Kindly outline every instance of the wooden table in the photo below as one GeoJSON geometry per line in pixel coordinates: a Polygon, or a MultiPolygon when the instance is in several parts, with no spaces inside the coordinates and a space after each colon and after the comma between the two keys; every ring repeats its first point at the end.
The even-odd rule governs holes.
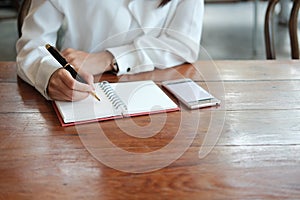
{"type": "MultiPolygon", "coordinates": [[[[16,76],[16,66],[14,62],[0,62],[0,69],[0,189],[0,199],[199,199],[300,199],[300,61],[217,61],[219,76],[215,73],[212,63],[201,61],[194,65],[202,71],[198,73],[193,66],[185,65],[166,70],[158,70],[133,76],[114,77],[110,75],[96,78],[112,81],[127,81],[151,79],[159,83],[163,80],[185,77],[192,78],[204,87],[217,91],[221,88],[221,94],[214,94],[222,99],[222,107],[190,111],[183,108],[180,112],[166,113],[166,121],[163,128],[155,135],[149,138],[136,138],[123,133],[119,126],[126,126],[127,122],[135,122],[138,126],[147,127],[152,120],[160,119],[160,114],[119,120],[88,124],[78,127],[61,127],[50,102],[46,101],[37,91],[16,76]],[[142,164],[146,173],[131,173],[117,170],[101,163],[83,143],[78,132],[84,135],[94,135],[101,128],[105,133],[107,138],[116,146],[134,154],[145,154],[159,150],[172,142],[181,124],[179,118],[184,114],[199,114],[200,118],[191,119],[190,126],[182,127],[186,135],[175,145],[179,146],[194,137],[190,146],[179,158],[166,167],[152,171],[151,167],[168,158],[159,156],[153,161],[122,163],[130,169],[142,164]],[[204,143],[209,125],[220,125],[222,117],[218,123],[213,124],[212,113],[226,117],[216,144],[204,143]],[[204,147],[213,149],[203,158],[199,158],[199,150],[204,147]],[[195,135],[189,128],[194,123],[200,123],[195,135]]],[[[109,160],[124,159],[112,153],[112,148],[103,147],[101,141],[99,146],[90,147],[107,153],[109,160]]],[[[154,129],[155,125],[147,128],[146,132],[154,129]]],[[[169,151],[171,157],[176,147],[169,151]]],[[[214,126],[210,129],[214,131],[214,126]]]]}

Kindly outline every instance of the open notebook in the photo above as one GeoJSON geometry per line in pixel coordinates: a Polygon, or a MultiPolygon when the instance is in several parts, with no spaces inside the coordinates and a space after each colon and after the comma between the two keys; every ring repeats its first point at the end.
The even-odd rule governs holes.
{"type": "Polygon", "coordinates": [[[95,91],[102,101],[98,101],[91,95],[83,100],[74,102],[54,101],[54,107],[62,126],[68,126],[76,124],[88,123],[88,122],[108,120],[113,119],[134,116],[165,112],[176,111],[180,109],[152,80],[148,80],[144,81],[127,82],[115,83],[110,83],[106,81],[95,83],[95,91]]]}

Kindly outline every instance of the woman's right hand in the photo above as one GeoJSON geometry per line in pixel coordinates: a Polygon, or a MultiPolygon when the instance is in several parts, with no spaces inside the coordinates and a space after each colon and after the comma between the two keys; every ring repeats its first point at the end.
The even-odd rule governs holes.
{"type": "Polygon", "coordinates": [[[76,101],[81,100],[87,97],[94,89],[92,85],[93,83],[93,76],[81,70],[80,75],[84,79],[86,80],[88,84],[86,84],[76,81],[66,69],[60,68],[54,72],[50,78],[48,85],[47,91],[50,98],[54,100],[71,101],[76,101]]]}

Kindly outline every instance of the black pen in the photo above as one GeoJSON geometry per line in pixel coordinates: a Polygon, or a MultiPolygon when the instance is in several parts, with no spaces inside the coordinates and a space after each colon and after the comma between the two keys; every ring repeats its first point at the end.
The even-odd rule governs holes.
{"type": "MultiPolygon", "coordinates": [[[[87,83],[76,71],[66,60],[59,52],[60,51],[56,50],[57,49],[49,44],[46,44],[45,46],[46,48],[55,59],[60,63],[62,67],[68,71],[72,76],[73,78],[82,83],[88,84],[87,83]]],[[[100,101],[100,99],[96,94],[95,92],[91,92],[92,95],[99,101],[100,101]]]]}

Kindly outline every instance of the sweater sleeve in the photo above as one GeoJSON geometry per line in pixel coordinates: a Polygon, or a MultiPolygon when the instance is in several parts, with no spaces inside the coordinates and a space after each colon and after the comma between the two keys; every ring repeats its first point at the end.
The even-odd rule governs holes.
{"type": "Polygon", "coordinates": [[[22,28],[22,35],[19,39],[16,44],[17,56],[16,60],[17,62],[17,70],[18,76],[37,89],[46,99],[50,99],[47,93],[47,88],[48,82],[51,76],[60,66],[58,62],[51,58],[45,47],[47,43],[54,45],[56,44],[57,37],[57,33],[62,23],[63,17],[61,13],[52,5],[50,1],[44,0],[37,1],[32,1],[32,3],[28,14],[24,20],[22,28]]]}

